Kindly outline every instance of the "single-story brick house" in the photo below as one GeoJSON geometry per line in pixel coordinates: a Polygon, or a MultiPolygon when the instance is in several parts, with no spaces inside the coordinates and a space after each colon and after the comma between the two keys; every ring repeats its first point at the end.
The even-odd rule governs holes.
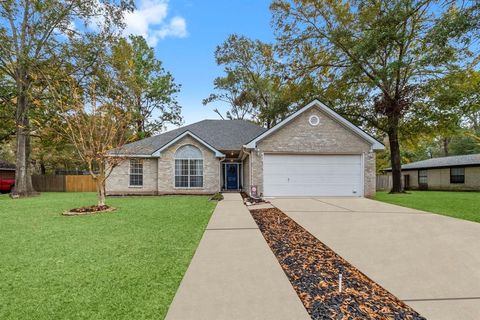
{"type": "Polygon", "coordinates": [[[226,190],[242,190],[253,196],[273,197],[290,196],[373,196],[375,192],[375,151],[385,148],[382,144],[316,99],[281,122],[268,130],[245,120],[205,120],[155,136],[131,143],[111,152],[112,156],[123,157],[127,159],[114,169],[107,181],[106,189],[108,195],[139,194],[210,194],[226,190]]]}
{"type": "MultiPolygon", "coordinates": [[[[447,190],[470,191],[480,190],[480,154],[473,154],[469,155],[463,155],[434,158],[402,165],[402,170],[403,182],[406,189],[439,190],[447,190]]],[[[391,176],[391,168],[384,171],[391,176]]]]}
{"type": "Polygon", "coordinates": [[[0,180],[14,180],[15,178],[15,165],[4,160],[0,159],[0,180]]]}

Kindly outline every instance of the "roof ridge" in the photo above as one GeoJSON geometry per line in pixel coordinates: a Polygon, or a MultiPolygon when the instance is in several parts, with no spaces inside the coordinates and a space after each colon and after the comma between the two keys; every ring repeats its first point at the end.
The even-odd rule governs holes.
{"type": "Polygon", "coordinates": [[[456,155],[442,156],[429,158],[421,160],[410,162],[405,164],[410,164],[418,162],[427,161],[435,159],[439,159],[454,158],[458,157],[473,156],[480,156],[480,153],[473,153],[475,154],[470,154],[456,155]]]}

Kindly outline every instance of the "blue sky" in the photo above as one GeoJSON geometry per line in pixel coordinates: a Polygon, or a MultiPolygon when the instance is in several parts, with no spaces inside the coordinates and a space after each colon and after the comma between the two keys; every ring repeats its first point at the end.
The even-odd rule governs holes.
{"type": "Polygon", "coordinates": [[[265,41],[273,41],[273,36],[270,24],[269,0],[140,0],[136,0],[137,11],[126,17],[128,33],[134,33],[143,35],[155,49],[156,55],[163,63],[166,70],[170,71],[182,88],[178,97],[183,109],[182,113],[186,125],[204,119],[214,119],[219,117],[212,110],[217,107],[226,111],[226,106],[213,103],[206,106],[202,106],[202,100],[213,92],[213,79],[222,74],[222,68],[215,64],[214,53],[216,46],[220,44],[232,33],[240,34],[265,41]]]}

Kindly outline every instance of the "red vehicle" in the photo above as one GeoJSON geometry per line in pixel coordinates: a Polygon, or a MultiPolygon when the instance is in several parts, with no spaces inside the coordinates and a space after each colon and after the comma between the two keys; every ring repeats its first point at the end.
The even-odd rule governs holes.
{"type": "Polygon", "coordinates": [[[15,181],[16,180],[1,180],[0,178],[0,193],[10,193],[14,187],[15,181]]]}

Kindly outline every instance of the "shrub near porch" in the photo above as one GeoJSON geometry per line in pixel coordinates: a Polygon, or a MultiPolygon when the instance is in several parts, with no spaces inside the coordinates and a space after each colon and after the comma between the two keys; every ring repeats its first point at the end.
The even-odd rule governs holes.
{"type": "Polygon", "coordinates": [[[0,196],[0,319],[162,319],[165,315],[213,211],[215,203],[202,196],[179,196],[124,198],[107,199],[108,204],[117,208],[117,212],[75,217],[64,217],[59,214],[65,210],[95,203],[95,193],[44,193],[39,197],[12,201],[5,195],[0,196]]]}

